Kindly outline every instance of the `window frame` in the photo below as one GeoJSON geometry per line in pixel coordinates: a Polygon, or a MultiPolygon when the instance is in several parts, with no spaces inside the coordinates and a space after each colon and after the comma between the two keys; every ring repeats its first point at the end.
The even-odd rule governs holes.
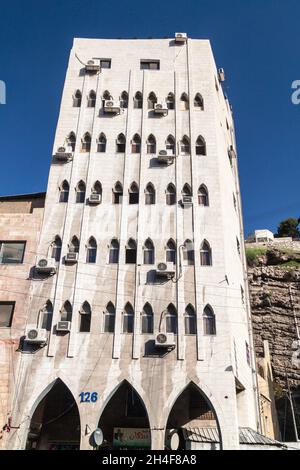
{"type": "Polygon", "coordinates": [[[0,240],[0,266],[3,265],[16,265],[23,264],[24,260],[26,247],[27,241],[25,240],[0,240]],[[3,262],[2,259],[3,255],[2,254],[2,245],[5,244],[23,244],[23,250],[22,257],[21,261],[13,262],[3,262]]]}
{"type": "Polygon", "coordinates": [[[140,59],[140,70],[160,70],[160,60],[156,59],[140,59]],[[157,67],[152,67],[155,65],[157,67]]]}
{"type": "Polygon", "coordinates": [[[1,326],[1,322],[0,325],[0,329],[9,328],[11,328],[13,320],[14,313],[16,304],[16,301],[0,301],[0,308],[2,304],[3,305],[10,305],[12,307],[9,320],[9,324],[6,326],[1,326]]]}
{"type": "Polygon", "coordinates": [[[103,69],[111,69],[112,61],[112,59],[110,58],[103,58],[101,59],[100,60],[100,67],[101,71],[103,69]],[[108,66],[102,64],[105,63],[107,62],[108,66]]]}

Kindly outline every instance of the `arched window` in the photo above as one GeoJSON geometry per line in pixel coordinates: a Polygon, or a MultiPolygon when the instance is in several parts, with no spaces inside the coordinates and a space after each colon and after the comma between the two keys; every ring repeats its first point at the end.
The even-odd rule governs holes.
{"type": "Polygon", "coordinates": [[[72,320],[72,307],[69,301],[66,301],[63,306],[60,312],[61,314],[61,321],[71,322],[72,320]]]}
{"type": "Polygon", "coordinates": [[[189,155],[190,153],[190,141],[188,137],[186,136],[184,136],[181,141],[181,153],[185,155],[189,155]]]}
{"type": "Polygon", "coordinates": [[[155,137],[151,134],[150,134],[147,140],[147,154],[155,154],[156,152],[156,141],[155,137]]]}
{"type": "Polygon", "coordinates": [[[147,239],[144,245],[144,264],[149,265],[151,265],[155,263],[155,251],[153,243],[150,239],[147,239]]]}
{"type": "Polygon", "coordinates": [[[112,239],[109,248],[109,263],[112,264],[117,264],[119,261],[119,243],[117,239],[112,239]]]}
{"type": "Polygon", "coordinates": [[[201,155],[205,156],[206,154],[206,144],[204,138],[201,136],[200,135],[197,139],[196,144],[196,155],[201,155]]]}
{"type": "Polygon", "coordinates": [[[191,266],[189,265],[194,265],[194,246],[191,240],[187,240],[184,242],[183,251],[183,258],[185,265],[191,266]]]}
{"type": "Polygon", "coordinates": [[[106,307],[106,311],[104,313],[104,332],[107,333],[114,333],[115,327],[115,308],[111,301],[109,302],[106,307]]]}
{"type": "Polygon", "coordinates": [[[92,108],[94,108],[96,103],[96,94],[94,90],[91,90],[88,96],[87,105],[87,107],[92,108]]]}
{"type": "Polygon", "coordinates": [[[100,153],[105,153],[106,151],[107,140],[105,134],[103,133],[102,132],[99,136],[97,143],[97,151],[100,153]]]}
{"type": "Polygon", "coordinates": [[[71,147],[72,152],[76,151],[75,150],[76,142],[76,137],[74,133],[75,132],[71,132],[67,138],[67,143],[69,147],[71,147]]]}
{"type": "Polygon", "coordinates": [[[104,90],[103,96],[103,100],[111,100],[112,98],[112,97],[109,91],[107,89],[105,92],[104,90]]]}
{"type": "Polygon", "coordinates": [[[206,240],[204,240],[201,246],[200,253],[200,264],[203,266],[211,266],[212,264],[212,257],[211,248],[209,244],[206,240]]]}
{"type": "Polygon", "coordinates": [[[125,91],[123,91],[120,98],[120,106],[121,108],[126,109],[128,108],[128,93],[125,91]]]}
{"type": "Polygon", "coordinates": [[[141,153],[141,139],[139,135],[137,134],[136,133],[133,137],[132,141],[131,150],[132,153],[141,153]]]}
{"type": "Polygon", "coordinates": [[[53,306],[50,300],[49,299],[46,303],[46,304],[41,311],[42,319],[41,323],[41,327],[42,329],[46,329],[46,331],[51,331],[53,314],[53,306]]]}
{"type": "Polygon", "coordinates": [[[190,185],[186,183],[183,188],[182,191],[182,196],[192,196],[192,191],[190,185]]]}
{"type": "Polygon", "coordinates": [[[91,317],[92,315],[91,308],[88,302],[85,301],[82,306],[79,312],[80,315],[80,319],[79,332],[90,332],[91,326],[91,317]]]}
{"type": "Polygon", "coordinates": [[[69,244],[69,252],[72,253],[79,253],[79,249],[80,245],[78,238],[75,236],[73,236],[69,244]]]}
{"type": "Polygon", "coordinates": [[[172,205],[176,204],[176,190],[175,186],[171,183],[170,183],[167,188],[166,193],[166,204],[168,205],[172,205]]]}
{"type": "Polygon", "coordinates": [[[101,196],[101,200],[102,198],[102,186],[100,182],[98,181],[96,181],[93,186],[92,189],[92,194],[97,194],[101,196]]]}
{"type": "Polygon", "coordinates": [[[153,319],[154,317],[152,308],[150,304],[148,303],[147,302],[144,306],[142,313],[142,334],[153,334],[153,323],[154,325],[153,319]]]}
{"type": "Polygon", "coordinates": [[[134,327],[134,311],[132,305],[128,302],[125,307],[123,314],[123,333],[133,333],[134,327]]]}
{"type": "Polygon", "coordinates": [[[88,242],[87,247],[87,253],[86,262],[89,263],[96,263],[97,253],[97,243],[93,236],[91,237],[88,242]]]}
{"type": "Polygon", "coordinates": [[[174,264],[176,263],[176,246],[175,242],[171,239],[167,242],[166,249],[166,262],[170,262],[174,264]]]}
{"type": "Polygon", "coordinates": [[[170,92],[167,97],[166,104],[167,102],[167,108],[171,110],[173,110],[175,107],[175,98],[173,93],[171,92],[170,92]]]}
{"type": "Polygon", "coordinates": [[[118,135],[116,143],[116,152],[119,153],[125,153],[126,143],[126,139],[124,135],[122,133],[118,135]]]}
{"type": "Polygon", "coordinates": [[[204,309],[203,314],[203,329],[204,335],[216,335],[216,326],[215,315],[212,309],[208,304],[204,309]]]}
{"type": "Polygon", "coordinates": [[[181,96],[180,100],[181,110],[188,110],[189,108],[189,99],[187,94],[185,93],[184,92],[181,96]]]}
{"type": "Polygon", "coordinates": [[[88,132],[83,136],[82,143],[82,152],[90,152],[91,148],[91,137],[89,133],[88,132]]]}
{"type": "Polygon", "coordinates": [[[167,309],[166,316],[166,333],[172,333],[176,334],[177,332],[177,312],[175,306],[172,304],[170,304],[167,309]]]}
{"type": "Polygon", "coordinates": [[[76,191],[76,203],[83,203],[85,202],[86,186],[84,182],[82,181],[80,181],[77,186],[76,191]]]}
{"type": "Polygon", "coordinates": [[[151,92],[148,97],[148,109],[154,109],[154,106],[157,102],[157,98],[154,92],[151,92]]]}
{"type": "Polygon", "coordinates": [[[64,180],[60,188],[60,193],[59,202],[62,203],[66,203],[68,202],[69,194],[69,185],[67,181],[65,180],[64,180]]]}
{"type": "Polygon", "coordinates": [[[137,254],[137,247],[136,243],[133,239],[129,239],[126,248],[125,263],[128,264],[136,264],[137,254]]]}
{"type": "Polygon", "coordinates": [[[73,98],[73,107],[79,107],[81,106],[82,98],[82,92],[81,94],[80,90],[78,90],[74,93],[73,98]]]}
{"type": "Polygon", "coordinates": [[[116,204],[120,204],[122,203],[123,193],[123,188],[120,182],[117,182],[113,190],[113,203],[116,204]]]}
{"type": "Polygon", "coordinates": [[[202,96],[200,95],[202,94],[197,93],[194,99],[194,107],[201,110],[204,110],[204,101],[202,96]]]}
{"type": "Polygon", "coordinates": [[[175,154],[175,138],[171,135],[170,134],[167,138],[166,143],[166,149],[170,151],[174,156],[175,154]]]}
{"type": "Polygon", "coordinates": [[[147,205],[151,205],[155,204],[155,189],[152,183],[148,183],[146,187],[145,194],[145,204],[147,205]]]}
{"type": "Polygon", "coordinates": [[[60,261],[62,248],[62,242],[60,237],[58,236],[56,236],[52,244],[52,249],[51,258],[58,262],[60,261]]]}
{"type": "Polygon", "coordinates": [[[205,185],[201,185],[199,188],[198,193],[198,201],[199,205],[204,206],[209,206],[209,198],[208,191],[205,185]]]}
{"type": "Polygon", "coordinates": [[[138,204],[139,202],[139,190],[138,185],[134,182],[133,182],[130,187],[129,190],[129,204],[138,204]]]}
{"type": "Polygon", "coordinates": [[[141,92],[136,92],[134,99],[134,108],[137,109],[142,109],[143,105],[143,97],[141,92]]]}
{"type": "Polygon", "coordinates": [[[191,304],[190,304],[186,307],[184,316],[185,328],[185,334],[188,335],[196,335],[197,331],[197,327],[195,310],[191,304]]]}

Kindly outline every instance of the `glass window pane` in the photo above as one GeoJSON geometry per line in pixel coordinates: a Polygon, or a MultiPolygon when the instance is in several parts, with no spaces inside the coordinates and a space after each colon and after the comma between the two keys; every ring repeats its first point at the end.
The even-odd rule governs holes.
{"type": "Polygon", "coordinates": [[[0,305],[0,328],[6,327],[10,327],[11,326],[13,313],[14,307],[14,302],[8,303],[10,302],[1,302],[0,305]]]}
{"type": "Polygon", "coordinates": [[[104,332],[109,333],[114,333],[115,321],[115,315],[110,314],[106,313],[105,316],[104,332]]]}
{"type": "Polygon", "coordinates": [[[20,243],[16,242],[3,242],[1,243],[0,244],[0,263],[3,264],[15,264],[22,263],[25,249],[25,243],[23,242],[20,243]]]}

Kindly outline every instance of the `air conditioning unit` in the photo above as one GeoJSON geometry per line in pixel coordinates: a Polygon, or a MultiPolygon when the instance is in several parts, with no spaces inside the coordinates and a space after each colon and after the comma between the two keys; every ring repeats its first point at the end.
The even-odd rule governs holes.
{"type": "Polygon", "coordinates": [[[188,207],[192,206],[193,202],[193,197],[191,196],[183,196],[182,199],[182,204],[184,207],[188,207]]]}
{"type": "Polygon", "coordinates": [[[54,260],[52,259],[42,258],[42,257],[38,259],[38,260],[35,268],[38,273],[53,274],[56,272],[56,266],[54,260]]]}
{"type": "Polygon", "coordinates": [[[46,329],[38,328],[34,325],[30,325],[32,326],[27,326],[26,331],[25,341],[28,343],[38,344],[42,344],[47,342],[47,333],[46,329]]]}
{"type": "Polygon", "coordinates": [[[94,59],[93,60],[89,60],[85,66],[86,71],[91,72],[96,72],[100,71],[100,60],[94,59]]]}
{"type": "Polygon", "coordinates": [[[63,147],[59,147],[56,152],[55,154],[55,158],[58,160],[63,161],[68,161],[72,160],[73,156],[72,152],[70,148],[63,147]]]}
{"type": "Polygon", "coordinates": [[[168,113],[168,109],[166,105],[166,104],[159,103],[155,103],[154,106],[154,113],[156,114],[163,115],[167,115],[168,113]]]}
{"type": "Polygon", "coordinates": [[[159,277],[164,277],[171,278],[175,276],[175,267],[173,263],[171,262],[162,262],[157,265],[156,274],[159,277]]]}
{"type": "Polygon", "coordinates": [[[100,204],[101,202],[101,194],[95,193],[91,193],[89,197],[89,203],[92,204],[100,204]]]}
{"type": "Polygon", "coordinates": [[[65,257],[65,263],[77,263],[78,261],[78,253],[74,252],[68,252],[65,257]]]}
{"type": "Polygon", "coordinates": [[[225,80],[225,72],[223,68],[219,68],[218,70],[218,74],[220,82],[224,82],[225,80]]]}
{"type": "Polygon", "coordinates": [[[185,43],[187,40],[187,34],[185,33],[175,33],[175,42],[181,44],[185,43]]]}
{"type": "Polygon", "coordinates": [[[233,147],[234,146],[230,146],[228,150],[228,155],[230,159],[231,160],[235,158],[236,158],[236,153],[233,147]]]}
{"type": "Polygon", "coordinates": [[[155,347],[159,348],[174,349],[176,345],[174,335],[173,333],[163,333],[161,332],[157,334],[155,338],[155,347]]]}
{"type": "Polygon", "coordinates": [[[56,331],[61,332],[70,332],[71,328],[71,322],[67,321],[59,321],[56,326],[56,331]]]}
{"type": "Polygon", "coordinates": [[[112,100],[105,100],[104,103],[104,112],[109,113],[116,113],[114,114],[120,113],[120,104],[112,100]]]}
{"type": "Polygon", "coordinates": [[[175,158],[175,156],[172,151],[173,150],[160,150],[158,154],[158,161],[164,163],[172,163],[175,158]]]}

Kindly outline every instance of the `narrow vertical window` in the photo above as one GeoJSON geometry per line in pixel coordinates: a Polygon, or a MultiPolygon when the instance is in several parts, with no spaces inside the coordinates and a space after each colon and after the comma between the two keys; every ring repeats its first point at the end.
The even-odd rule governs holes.
{"type": "Polygon", "coordinates": [[[100,196],[100,202],[102,202],[102,186],[100,182],[98,181],[96,181],[93,186],[92,189],[92,194],[96,194],[100,196]]]}
{"type": "Polygon", "coordinates": [[[131,147],[131,151],[132,153],[136,153],[140,154],[141,152],[141,139],[139,135],[137,134],[136,133],[133,137],[131,147]]]}
{"type": "Polygon", "coordinates": [[[97,151],[100,153],[105,153],[106,151],[107,140],[105,134],[101,133],[99,136],[97,143],[97,151]]]}
{"type": "Polygon", "coordinates": [[[153,332],[153,317],[154,317],[152,308],[150,304],[148,303],[147,302],[144,306],[142,313],[142,334],[152,334],[153,332]]]}
{"type": "Polygon", "coordinates": [[[170,134],[167,138],[166,143],[166,150],[168,151],[173,155],[175,155],[175,148],[176,146],[174,137],[171,135],[170,134]]]}
{"type": "Polygon", "coordinates": [[[177,313],[176,309],[173,304],[170,304],[167,309],[166,316],[166,333],[172,333],[177,334],[177,313]]]}
{"type": "Polygon", "coordinates": [[[90,152],[91,148],[91,137],[89,133],[86,133],[83,138],[82,141],[82,152],[90,152]]]}
{"type": "Polygon", "coordinates": [[[61,313],[61,321],[71,322],[72,320],[72,307],[69,301],[66,301],[63,306],[60,313],[61,313]]]}
{"type": "Polygon", "coordinates": [[[150,183],[148,183],[147,187],[146,185],[145,196],[145,204],[147,205],[151,205],[155,204],[155,190],[154,186],[150,183]]]}
{"type": "Polygon", "coordinates": [[[126,139],[124,135],[125,134],[119,134],[116,143],[116,152],[119,153],[125,153],[126,143],[126,139]]]}
{"type": "Polygon", "coordinates": [[[200,110],[204,110],[204,101],[202,96],[198,93],[197,93],[194,99],[194,106],[195,108],[200,110]]]}
{"type": "Polygon", "coordinates": [[[189,108],[189,99],[187,94],[185,93],[184,92],[181,96],[180,101],[181,106],[181,110],[188,110],[189,108]]]}
{"type": "Polygon", "coordinates": [[[137,247],[136,242],[132,239],[130,239],[127,244],[126,248],[125,263],[128,264],[136,264],[137,254],[137,247]]]}
{"type": "Polygon", "coordinates": [[[209,202],[208,191],[205,185],[201,185],[198,191],[198,202],[200,206],[209,206],[209,202]]]}
{"type": "Polygon", "coordinates": [[[72,152],[75,152],[76,141],[76,137],[74,133],[72,131],[67,138],[66,141],[67,139],[67,144],[71,149],[72,152]]]}
{"type": "Polygon", "coordinates": [[[211,335],[216,335],[216,324],[214,312],[210,306],[206,306],[203,313],[203,329],[204,335],[208,335],[213,336],[211,335]]]}
{"type": "Polygon", "coordinates": [[[92,237],[91,237],[88,242],[87,247],[87,253],[86,262],[88,263],[92,263],[92,264],[96,263],[97,253],[97,244],[96,240],[92,237]]]}
{"type": "Polygon", "coordinates": [[[173,184],[169,184],[166,191],[166,204],[168,205],[172,205],[176,204],[176,189],[174,185],[173,184]]]}
{"type": "Polygon", "coordinates": [[[78,239],[75,235],[71,240],[70,244],[69,245],[69,252],[72,253],[79,253],[79,250],[80,244],[78,239]]]}
{"type": "Polygon", "coordinates": [[[143,98],[142,93],[138,92],[135,94],[134,101],[134,108],[137,109],[142,109],[143,105],[143,98]]]}
{"type": "Polygon", "coordinates": [[[69,185],[67,181],[65,179],[62,184],[60,189],[60,193],[59,202],[62,203],[66,203],[68,202],[69,194],[69,185]]]}
{"type": "Polygon", "coordinates": [[[211,249],[209,244],[206,240],[202,243],[200,251],[200,264],[203,266],[211,266],[212,264],[212,256],[211,249]]]}
{"type": "Polygon", "coordinates": [[[51,301],[48,300],[43,308],[40,313],[41,313],[42,316],[41,321],[41,328],[44,329],[49,332],[51,331],[53,314],[53,306],[51,302],[51,301]]]}
{"type": "Polygon", "coordinates": [[[117,239],[113,239],[110,244],[109,251],[109,264],[118,264],[119,260],[119,243],[117,239]]]}
{"type": "Polygon", "coordinates": [[[128,108],[128,93],[125,91],[123,91],[120,98],[120,106],[121,108],[126,109],[128,108]]]}
{"type": "Polygon", "coordinates": [[[151,265],[155,263],[155,251],[153,243],[149,238],[145,243],[144,246],[144,264],[147,265],[151,265]]]}
{"type": "Polygon", "coordinates": [[[181,153],[184,155],[189,155],[190,153],[190,141],[188,137],[186,136],[184,136],[181,141],[181,153]]]}
{"type": "Polygon", "coordinates": [[[113,203],[116,204],[120,204],[122,203],[123,195],[123,188],[121,184],[122,183],[118,183],[120,182],[116,183],[114,188],[113,191],[113,203]]]}
{"type": "Polygon", "coordinates": [[[52,249],[51,258],[55,260],[55,262],[59,262],[61,257],[62,246],[62,242],[60,237],[58,236],[56,236],[52,244],[52,249]]]}
{"type": "Polygon", "coordinates": [[[171,110],[173,110],[175,107],[175,98],[173,93],[171,92],[170,92],[167,97],[166,104],[167,102],[167,108],[171,110]]]}
{"type": "Polygon", "coordinates": [[[74,93],[73,98],[73,107],[80,107],[81,105],[82,99],[82,95],[80,91],[81,90],[78,90],[74,93]]]}
{"type": "Polygon", "coordinates": [[[152,134],[148,136],[147,143],[147,154],[155,154],[156,152],[156,141],[155,137],[152,134]]]}
{"type": "Polygon", "coordinates": [[[197,331],[196,316],[195,311],[192,305],[189,304],[186,308],[185,311],[184,319],[185,323],[185,334],[188,335],[196,335],[197,331]]]}
{"type": "Polygon", "coordinates": [[[155,94],[156,93],[151,92],[148,97],[148,109],[154,109],[154,106],[157,102],[157,98],[155,94]]]}
{"type": "Polygon", "coordinates": [[[84,203],[85,201],[86,190],[86,186],[84,182],[82,181],[80,181],[77,186],[76,191],[76,203],[84,203]]]}
{"type": "Polygon", "coordinates": [[[80,316],[80,319],[79,332],[90,332],[91,326],[91,321],[92,313],[91,308],[88,302],[84,302],[79,312],[80,316]]]}
{"type": "Polygon", "coordinates": [[[170,262],[174,264],[176,263],[176,246],[174,241],[173,240],[169,240],[166,247],[166,262],[170,262]]]}
{"type": "Polygon", "coordinates": [[[88,96],[87,105],[87,107],[92,108],[94,108],[96,104],[96,95],[95,91],[91,90],[88,96]]]}
{"type": "Polygon", "coordinates": [[[197,139],[196,144],[195,151],[196,149],[196,155],[201,155],[205,156],[206,154],[206,144],[204,138],[201,136],[200,135],[197,139]]]}
{"type": "Polygon", "coordinates": [[[129,191],[129,204],[138,204],[139,202],[139,189],[136,183],[135,182],[131,184],[129,191]]]}
{"type": "Polygon", "coordinates": [[[104,313],[104,332],[107,333],[114,333],[115,327],[115,308],[111,301],[109,302],[106,307],[106,311],[104,313]]]}
{"type": "Polygon", "coordinates": [[[194,246],[191,240],[187,240],[184,242],[183,251],[183,260],[185,264],[186,265],[190,266],[194,265],[194,246]]]}
{"type": "Polygon", "coordinates": [[[134,311],[132,305],[129,303],[127,303],[124,310],[123,315],[123,333],[133,333],[134,327],[134,311]]]}

